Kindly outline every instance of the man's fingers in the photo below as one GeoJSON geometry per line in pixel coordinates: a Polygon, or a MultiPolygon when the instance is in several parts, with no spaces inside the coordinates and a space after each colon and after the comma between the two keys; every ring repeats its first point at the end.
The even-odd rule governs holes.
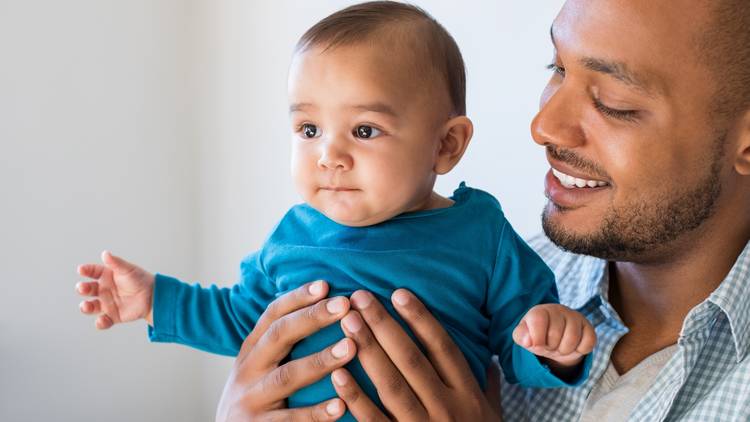
{"type": "Polygon", "coordinates": [[[98,291],[99,283],[95,281],[91,282],[80,282],[76,284],[76,290],[80,295],[85,296],[98,296],[98,291]]]}
{"type": "Polygon", "coordinates": [[[87,300],[83,301],[79,304],[79,308],[82,313],[87,314],[97,314],[101,312],[101,302],[97,299],[92,300],[87,300]]]}
{"type": "Polygon", "coordinates": [[[472,385],[476,385],[476,392],[480,391],[478,384],[463,354],[450,336],[438,321],[414,295],[405,289],[400,289],[395,291],[392,297],[393,303],[397,311],[409,326],[419,341],[426,349],[432,365],[436,370],[443,382],[450,387],[465,388],[472,385]]]}
{"type": "Polygon", "coordinates": [[[98,264],[85,264],[79,266],[77,270],[79,275],[93,279],[99,279],[105,271],[106,267],[102,265],[98,264]]]}
{"type": "Polygon", "coordinates": [[[379,397],[385,406],[397,420],[427,420],[427,413],[410,386],[378,342],[358,312],[352,310],[342,319],[341,324],[343,331],[356,342],[358,351],[357,357],[376,388],[379,397]]]}
{"type": "Polygon", "coordinates": [[[304,285],[290,292],[279,297],[272,302],[263,313],[254,328],[244,342],[238,356],[244,356],[258,341],[272,323],[281,317],[315,303],[323,298],[327,295],[329,289],[327,283],[323,281],[316,281],[304,285]]]}
{"type": "Polygon", "coordinates": [[[387,421],[388,419],[385,415],[372,401],[363,391],[349,373],[344,369],[338,369],[333,372],[331,376],[334,387],[338,395],[345,403],[347,408],[356,420],[377,421],[387,421]]]}
{"type": "Polygon", "coordinates": [[[352,304],[359,312],[382,348],[410,385],[414,391],[422,400],[435,399],[441,399],[435,393],[442,392],[439,388],[443,383],[431,363],[414,342],[406,333],[400,324],[396,322],[372,293],[365,291],[357,291],[351,296],[352,304]]]}
{"type": "Polygon", "coordinates": [[[256,420],[263,422],[321,422],[334,421],[340,418],[344,413],[346,408],[341,399],[335,398],[310,407],[277,410],[269,412],[256,420]]]}
{"type": "MultiPolygon", "coordinates": [[[[300,309],[273,321],[257,342],[257,347],[253,347],[247,354],[255,363],[259,367],[267,367],[274,366],[284,359],[294,345],[302,339],[339,320],[349,309],[349,300],[344,297],[336,297],[321,301],[305,308],[300,309]]],[[[244,361],[243,357],[238,357],[238,362],[244,361]]]]}
{"type": "Polygon", "coordinates": [[[298,390],[317,381],[354,358],[357,349],[352,339],[345,338],[317,353],[291,361],[278,367],[264,375],[262,379],[251,387],[250,394],[259,396],[261,392],[269,403],[285,399],[298,390]]]}

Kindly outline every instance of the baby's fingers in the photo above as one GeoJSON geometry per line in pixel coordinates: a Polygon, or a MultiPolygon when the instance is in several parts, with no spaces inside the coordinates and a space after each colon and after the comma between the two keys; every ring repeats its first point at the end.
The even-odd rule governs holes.
{"type": "Polygon", "coordinates": [[[542,305],[537,307],[533,308],[524,316],[523,321],[527,326],[529,331],[528,336],[531,341],[531,346],[542,346],[546,347],[547,343],[547,334],[550,322],[550,314],[542,305]]]}
{"type": "Polygon", "coordinates": [[[98,296],[98,290],[99,286],[98,282],[80,282],[76,284],[76,290],[80,295],[85,296],[98,296]]]}
{"type": "Polygon", "coordinates": [[[528,348],[532,346],[528,328],[525,321],[522,320],[519,324],[514,330],[512,334],[512,339],[513,337],[514,342],[523,347],[528,348]]]}
{"type": "Polygon", "coordinates": [[[571,354],[577,350],[583,337],[583,321],[569,320],[566,325],[562,340],[561,341],[558,350],[560,354],[565,355],[571,354]]]}
{"type": "Polygon", "coordinates": [[[595,330],[591,324],[588,321],[584,322],[583,333],[582,338],[576,350],[577,352],[585,355],[591,353],[595,347],[596,341],[596,335],[595,330]]]}
{"type": "Polygon", "coordinates": [[[114,325],[113,321],[105,314],[99,316],[96,320],[95,324],[97,329],[107,329],[114,325]]]}
{"type": "Polygon", "coordinates": [[[77,270],[81,276],[90,278],[95,279],[99,279],[103,274],[106,268],[104,265],[96,264],[85,264],[79,266],[77,270]]]}
{"type": "Polygon", "coordinates": [[[101,304],[99,300],[96,299],[92,300],[85,300],[80,303],[79,307],[82,313],[87,314],[97,314],[101,312],[101,304]]]}

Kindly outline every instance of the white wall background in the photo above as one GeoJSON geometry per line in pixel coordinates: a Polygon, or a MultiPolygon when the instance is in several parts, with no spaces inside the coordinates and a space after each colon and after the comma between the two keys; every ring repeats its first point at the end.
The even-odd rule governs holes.
{"type": "MultiPolygon", "coordinates": [[[[105,247],[151,269],[191,280],[229,284],[235,279],[240,258],[260,245],[268,230],[297,198],[288,175],[289,153],[285,90],[288,61],[296,38],[317,20],[352,1],[148,0],[0,0],[0,287],[0,421],[108,421],[211,420],[231,361],[171,345],[147,343],[144,324],[132,324],[101,333],[94,329],[92,320],[77,313],[75,265],[96,259],[105,247]]],[[[446,26],[462,47],[469,74],[468,108],[477,130],[464,162],[437,184],[440,192],[448,195],[461,179],[495,194],[501,201],[510,220],[524,236],[537,232],[543,203],[542,180],[546,167],[542,149],[531,142],[528,128],[547,74],[544,68],[551,56],[547,29],[563,1],[520,2],[423,0],[418,2],[446,26]]]]}

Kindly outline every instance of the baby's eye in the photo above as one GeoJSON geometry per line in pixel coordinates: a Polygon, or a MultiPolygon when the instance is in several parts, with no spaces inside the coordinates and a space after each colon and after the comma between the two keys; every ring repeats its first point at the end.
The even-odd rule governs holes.
{"type": "Polygon", "coordinates": [[[379,129],[366,125],[361,125],[356,128],[355,132],[355,136],[362,139],[369,139],[374,138],[382,134],[382,133],[379,129]]]}
{"type": "Polygon", "coordinates": [[[303,136],[303,137],[313,139],[311,138],[316,138],[321,136],[321,132],[316,126],[312,124],[306,123],[301,126],[301,130],[300,130],[303,136]]]}

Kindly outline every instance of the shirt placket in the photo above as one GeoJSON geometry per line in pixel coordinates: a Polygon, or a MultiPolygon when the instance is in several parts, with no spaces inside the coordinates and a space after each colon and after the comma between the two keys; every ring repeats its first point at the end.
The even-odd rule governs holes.
{"type": "Polygon", "coordinates": [[[633,410],[630,420],[640,422],[667,421],[671,410],[677,396],[684,386],[691,371],[697,363],[703,348],[710,335],[711,328],[710,323],[714,316],[714,310],[705,303],[690,312],[684,323],[684,327],[678,341],[678,348],[674,356],[663,369],[649,391],[633,410]]]}

